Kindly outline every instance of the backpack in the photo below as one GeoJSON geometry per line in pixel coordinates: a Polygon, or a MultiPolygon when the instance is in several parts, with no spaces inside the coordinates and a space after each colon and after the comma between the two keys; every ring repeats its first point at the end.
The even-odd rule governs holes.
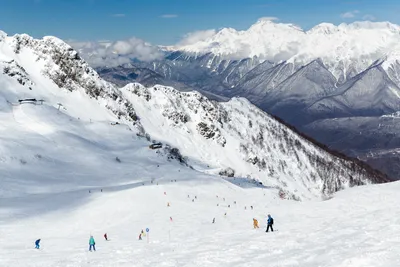
{"type": "Polygon", "coordinates": [[[272,225],[274,224],[274,219],[271,217],[269,221],[269,224],[272,225]]]}

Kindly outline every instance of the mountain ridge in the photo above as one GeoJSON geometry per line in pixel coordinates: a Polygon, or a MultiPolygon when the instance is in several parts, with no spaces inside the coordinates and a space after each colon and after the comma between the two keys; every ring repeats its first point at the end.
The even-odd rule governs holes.
{"type": "MultiPolygon", "coordinates": [[[[257,180],[268,186],[279,188],[288,198],[302,200],[328,195],[347,187],[377,182],[386,182],[390,181],[384,175],[352,160],[332,155],[304,139],[244,99],[236,99],[221,103],[209,100],[198,92],[181,92],[173,88],[158,85],[148,88],[138,84],[130,84],[121,89],[101,79],[97,73],[68,45],[56,38],[47,37],[41,40],[37,40],[25,35],[4,38],[0,43],[0,59],[7,57],[26,70],[26,75],[33,83],[30,89],[18,82],[16,77],[3,74],[0,83],[4,83],[4,89],[1,96],[5,101],[14,102],[22,98],[40,99],[55,107],[61,100],[66,114],[88,122],[109,120],[127,125],[138,136],[144,137],[149,141],[165,143],[170,157],[192,166],[196,169],[214,175],[230,175],[232,171],[240,177],[257,180]],[[207,164],[213,166],[213,170],[203,167],[207,164]],[[270,144],[266,140],[275,140],[270,144]]],[[[13,113],[13,109],[6,109],[6,114],[13,113]]],[[[39,129],[35,122],[35,132],[39,129]]],[[[38,131],[42,135],[48,132],[38,131]]]]}

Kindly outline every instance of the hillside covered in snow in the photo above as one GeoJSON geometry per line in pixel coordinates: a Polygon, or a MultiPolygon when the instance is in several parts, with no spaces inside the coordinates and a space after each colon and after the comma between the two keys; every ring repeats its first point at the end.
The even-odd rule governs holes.
{"type": "MultiPolygon", "coordinates": [[[[143,82],[147,87],[157,84],[172,85],[178,89],[186,91],[190,88],[212,95],[215,100],[219,97],[244,97],[263,110],[281,118],[298,129],[324,144],[349,156],[364,160],[388,174],[394,179],[398,178],[399,167],[392,168],[399,158],[390,152],[400,148],[395,124],[384,128],[375,127],[377,119],[380,123],[388,124],[381,117],[398,112],[400,108],[400,26],[387,22],[358,22],[336,25],[323,23],[306,31],[292,24],[277,23],[266,19],[261,19],[246,30],[241,31],[229,28],[209,32],[205,37],[194,42],[185,42],[168,48],[164,57],[147,62],[136,61],[118,66],[102,66],[99,70],[102,77],[122,86],[132,82],[143,82]],[[338,128],[325,127],[330,124],[336,124],[338,128]],[[389,155],[390,159],[382,158],[382,154],[389,155]],[[346,142],[356,139],[360,142],[346,142]]],[[[85,51],[82,56],[92,62],[93,60],[85,51]]]]}
{"type": "MultiPolygon", "coordinates": [[[[286,198],[305,199],[327,195],[350,186],[387,181],[384,176],[358,162],[333,156],[295,133],[243,99],[234,99],[225,103],[214,102],[195,92],[181,93],[169,87],[156,86],[152,88],[146,88],[138,84],[133,84],[119,89],[101,79],[95,71],[68,45],[55,37],[47,37],[42,40],[36,40],[26,35],[17,35],[9,38],[2,33],[1,50],[1,63],[3,67],[2,82],[2,94],[4,114],[8,114],[11,121],[16,119],[16,110],[25,109],[18,100],[29,99],[43,100],[43,108],[68,115],[86,122],[107,121],[125,125],[132,131],[132,135],[146,137],[148,141],[162,142],[173,158],[177,158],[183,163],[199,171],[216,175],[249,179],[266,186],[278,188],[286,198]]],[[[57,127],[49,126],[49,133],[58,132],[57,127]]],[[[40,124],[34,127],[42,130],[40,124]]],[[[75,134],[80,139],[80,134],[75,134]]]]}

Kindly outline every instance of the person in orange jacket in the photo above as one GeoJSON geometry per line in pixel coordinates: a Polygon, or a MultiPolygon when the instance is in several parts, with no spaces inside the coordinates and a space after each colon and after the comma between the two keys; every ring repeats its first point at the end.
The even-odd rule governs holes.
{"type": "Polygon", "coordinates": [[[258,220],[254,218],[253,219],[253,225],[254,229],[259,228],[258,224],[258,220]]]}

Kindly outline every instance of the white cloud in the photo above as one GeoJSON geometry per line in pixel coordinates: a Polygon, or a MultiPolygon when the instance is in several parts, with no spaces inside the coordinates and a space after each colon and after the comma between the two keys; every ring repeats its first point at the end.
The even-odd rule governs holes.
{"type": "Polygon", "coordinates": [[[70,41],[69,44],[74,48],[79,51],[82,57],[93,67],[109,66],[111,67],[120,65],[131,62],[132,59],[137,59],[141,61],[150,61],[162,58],[163,54],[158,48],[136,37],[129,38],[131,39],[112,42],[106,40],[94,42],[82,42],[70,41]]]}
{"type": "Polygon", "coordinates": [[[194,44],[198,42],[203,41],[211,37],[216,34],[216,30],[215,29],[211,29],[209,30],[205,30],[192,32],[185,35],[184,36],[182,40],[176,45],[180,46],[184,46],[194,44]]]}
{"type": "Polygon", "coordinates": [[[267,17],[262,17],[258,20],[261,21],[278,21],[279,19],[279,18],[271,16],[265,16],[267,17]]]}
{"type": "Polygon", "coordinates": [[[355,10],[353,11],[346,12],[341,14],[340,16],[345,19],[357,17],[355,16],[361,12],[359,10],[355,10]]]}
{"type": "Polygon", "coordinates": [[[117,14],[112,14],[112,17],[125,17],[126,15],[127,14],[119,13],[117,14]]]}
{"type": "Polygon", "coordinates": [[[376,17],[372,15],[368,14],[367,14],[363,16],[363,20],[374,21],[376,20],[376,17]]]}
{"type": "Polygon", "coordinates": [[[167,18],[165,19],[172,18],[176,18],[179,16],[175,14],[165,14],[160,16],[162,18],[167,18]]]}

